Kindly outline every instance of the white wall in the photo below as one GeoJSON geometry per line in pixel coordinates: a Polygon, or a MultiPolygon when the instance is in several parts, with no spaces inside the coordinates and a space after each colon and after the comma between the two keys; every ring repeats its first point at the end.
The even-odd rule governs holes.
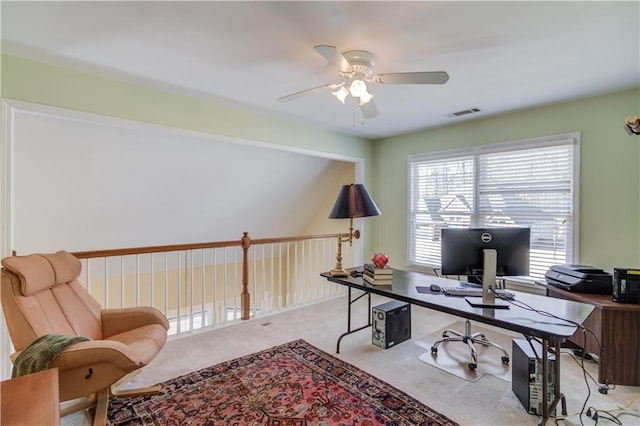
{"type": "Polygon", "coordinates": [[[278,149],[266,144],[142,123],[33,104],[13,101],[9,103],[9,139],[13,155],[12,202],[13,233],[11,246],[20,253],[66,249],[71,251],[240,239],[242,231],[250,231],[252,238],[295,235],[304,231],[315,211],[327,197],[335,197],[336,183],[329,186],[323,184],[325,172],[334,174],[337,161],[309,153],[278,149]]]}

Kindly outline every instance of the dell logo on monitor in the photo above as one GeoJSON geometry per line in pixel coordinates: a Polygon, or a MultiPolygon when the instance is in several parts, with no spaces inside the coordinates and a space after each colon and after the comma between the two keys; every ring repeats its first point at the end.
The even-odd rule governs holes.
{"type": "Polygon", "coordinates": [[[491,242],[492,238],[492,235],[489,233],[486,232],[481,234],[480,238],[483,243],[487,243],[491,242]]]}

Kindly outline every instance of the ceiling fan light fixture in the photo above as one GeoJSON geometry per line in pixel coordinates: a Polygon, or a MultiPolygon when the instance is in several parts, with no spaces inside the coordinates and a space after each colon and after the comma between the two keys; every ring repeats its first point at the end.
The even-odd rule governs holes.
{"type": "Polygon", "coordinates": [[[276,99],[280,102],[287,102],[309,94],[330,91],[342,104],[346,103],[349,94],[359,106],[364,118],[371,118],[379,116],[379,112],[373,99],[374,95],[368,91],[367,82],[374,84],[421,84],[438,85],[445,84],[450,76],[444,71],[429,71],[390,73],[373,75],[373,69],[375,58],[372,53],[364,50],[356,50],[341,52],[334,46],[326,45],[317,45],[313,48],[331,65],[337,68],[338,74],[341,78],[341,82],[333,84],[326,84],[290,94],[276,99]]]}
{"type": "Polygon", "coordinates": [[[372,94],[368,92],[366,84],[364,80],[358,79],[357,78],[352,80],[349,86],[349,93],[355,98],[359,98],[359,105],[361,106],[369,102],[373,98],[372,94]]]}
{"type": "Polygon", "coordinates": [[[351,83],[349,87],[349,91],[352,96],[360,98],[361,97],[365,94],[368,94],[366,85],[364,81],[358,79],[354,79],[351,83]]]}
{"type": "Polygon", "coordinates": [[[344,104],[347,96],[348,96],[349,92],[346,87],[342,86],[337,90],[332,92],[333,95],[343,104],[344,104]]]}
{"type": "Polygon", "coordinates": [[[360,100],[359,105],[361,106],[366,104],[373,99],[374,95],[370,93],[365,91],[359,98],[360,100]]]}

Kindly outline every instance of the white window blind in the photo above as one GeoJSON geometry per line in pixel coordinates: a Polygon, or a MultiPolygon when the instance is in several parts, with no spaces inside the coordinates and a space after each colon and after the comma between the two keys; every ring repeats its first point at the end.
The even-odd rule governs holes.
{"type": "Polygon", "coordinates": [[[447,227],[529,227],[531,231],[530,275],[537,278],[543,277],[547,269],[554,264],[572,263],[574,258],[575,210],[576,167],[574,163],[577,150],[577,136],[569,138],[565,136],[479,147],[450,153],[415,155],[409,157],[410,216],[409,225],[409,257],[411,265],[440,268],[440,231],[447,227]]]}
{"type": "Polygon", "coordinates": [[[469,227],[472,222],[474,211],[474,176],[474,157],[467,156],[442,160],[430,160],[411,163],[411,185],[413,195],[410,209],[412,216],[413,243],[412,252],[415,256],[415,263],[427,265],[440,265],[440,231],[446,227],[469,227]]]}

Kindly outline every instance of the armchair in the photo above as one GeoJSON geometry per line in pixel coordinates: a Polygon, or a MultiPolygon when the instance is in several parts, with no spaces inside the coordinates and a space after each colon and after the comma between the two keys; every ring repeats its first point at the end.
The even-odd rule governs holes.
{"type": "Polygon", "coordinates": [[[124,397],[160,392],[159,386],[121,391],[116,388],[127,381],[154,358],[166,342],[169,324],[165,316],[155,308],[147,307],[104,309],[98,304],[78,281],[82,266],[79,260],[65,250],[50,254],[38,254],[8,257],[2,260],[0,288],[2,307],[10,337],[16,352],[11,358],[15,361],[18,354],[39,337],[50,334],[69,336],[84,336],[90,339],[68,347],[50,362],[49,368],[58,367],[60,401],[69,401],[87,397],[62,411],[62,415],[97,404],[94,424],[105,424],[109,396],[124,397]]]}

